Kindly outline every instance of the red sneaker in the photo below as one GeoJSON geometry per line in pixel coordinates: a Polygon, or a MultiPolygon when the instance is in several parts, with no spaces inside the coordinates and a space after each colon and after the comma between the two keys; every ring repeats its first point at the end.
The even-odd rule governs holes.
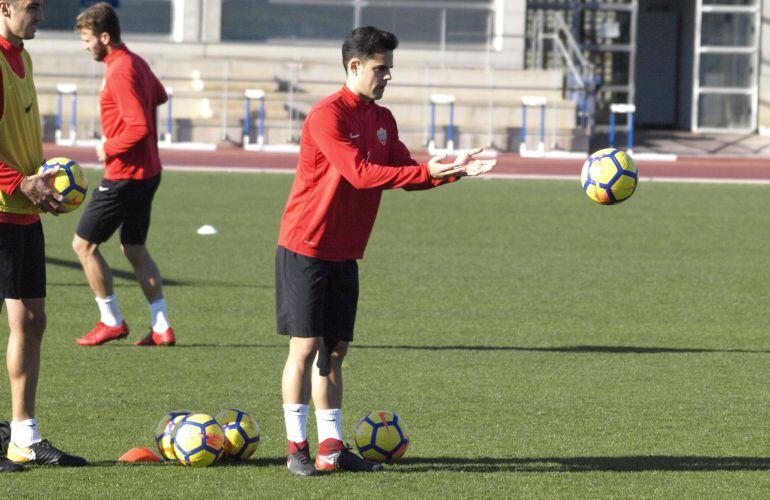
{"type": "Polygon", "coordinates": [[[139,346],[171,346],[175,345],[175,337],[173,329],[169,328],[162,333],[156,332],[151,330],[149,334],[139,341],[134,342],[134,345],[139,346]]]}
{"type": "Polygon", "coordinates": [[[327,472],[336,471],[366,472],[381,471],[384,467],[382,464],[370,462],[365,460],[351,451],[342,441],[334,439],[326,439],[319,445],[319,449],[315,459],[315,470],[327,472]]]}
{"type": "Polygon", "coordinates": [[[107,325],[101,322],[97,322],[91,332],[76,340],[77,344],[84,346],[95,346],[103,344],[110,341],[127,337],[129,333],[128,326],[124,320],[120,325],[113,327],[107,325]]]}

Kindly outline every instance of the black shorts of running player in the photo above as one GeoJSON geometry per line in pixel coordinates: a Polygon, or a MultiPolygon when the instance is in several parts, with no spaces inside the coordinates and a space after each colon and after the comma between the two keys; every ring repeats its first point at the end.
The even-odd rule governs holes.
{"type": "Polygon", "coordinates": [[[149,229],[152,204],[153,199],[161,178],[160,174],[152,178],[140,180],[120,180],[116,181],[103,179],[93,193],[78,224],[76,231],[78,236],[91,243],[101,244],[109,239],[120,226],[120,240],[122,244],[131,245],[143,245],[146,241],[149,229]]]}
{"type": "Polygon", "coordinates": [[[324,337],[318,358],[318,365],[321,375],[327,375],[329,371],[329,355],[339,341],[352,342],[359,293],[358,268],[356,260],[338,261],[328,261],[304,256],[279,246],[276,253],[276,313],[277,333],[285,335],[305,338],[324,337]]]}
{"type": "Polygon", "coordinates": [[[20,225],[4,223],[0,223],[0,299],[45,298],[46,292],[45,241],[41,221],[28,225],[20,225]]]}

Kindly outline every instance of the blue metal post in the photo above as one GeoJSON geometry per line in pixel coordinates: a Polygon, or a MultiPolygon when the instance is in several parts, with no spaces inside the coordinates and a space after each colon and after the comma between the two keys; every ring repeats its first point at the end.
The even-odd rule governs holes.
{"type": "Polygon", "coordinates": [[[540,144],[544,145],[545,141],[545,123],[546,107],[545,103],[541,105],[540,114],[540,144]]]}
{"type": "Polygon", "coordinates": [[[634,112],[628,113],[628,150],[631,151],[633,150],[634,134],[634,112]]]}
{"type": "Polygon", "coordinates": [[[73,137],[77,131],[77,93],[72,94],[71,110],[72,114],[71,121],[71,129],[70,133],[73,137]]]}
{"type": "Polygon", "coordinates": [[[431,110],[430,133],[430,137],[429,142],[433,143],[435,139],[435,122],[436,106],[435,102],[431,102],[431,110]]]}
{"type": "Polygon", "coordinates": [[[450,102],[449,105],[450,106],[449,111],[449,117],[448,138],[448,142],[454,143],[454,102],[450,102]]]}
{"type": "Polygon", "coordinates": [[[521,144],[526,147],[526,143],[527,113],[527,105],[522,101],[522,115],[521,138],[521,144]]]}
{"type": "Polygon", "coordinates": [[[259,117],[258,128],[258,133],[259,137],[264,137],[264,132],[265,110],[265,101],[263,97],[260,103],[259,117]]]}
{"type": "Polygon", "coordinates": [[[244,137],[248,137],[250,132],[250,98],[246,96],[245,105],[245,113],[244,126],[243,133],[244,137]]]}
{"type": "Polygon", "coordinates": [[[61,130],[62,126],[62,93],[58,93],[57,98],[57,130],[61,130]]]}

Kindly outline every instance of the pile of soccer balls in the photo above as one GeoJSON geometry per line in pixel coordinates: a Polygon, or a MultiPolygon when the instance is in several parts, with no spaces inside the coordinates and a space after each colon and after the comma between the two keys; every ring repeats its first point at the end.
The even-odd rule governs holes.
{"type": "Polygon", "coordinates": [[[256,452],[260,442],[260,433],[257,421],[248,413],[239,409],[228,409],[220,412],[213,417],[207,414],[180,410],[170,412],[163,417],[156,427],[155,440],[161,456],[166,460],[176,460],[185,465],[197,467],[206,467],[221,459],[238,460],[246,460],[256,452]]]}

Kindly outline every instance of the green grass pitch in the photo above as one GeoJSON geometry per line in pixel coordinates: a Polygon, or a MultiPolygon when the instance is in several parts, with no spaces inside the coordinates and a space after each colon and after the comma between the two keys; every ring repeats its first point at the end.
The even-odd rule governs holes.
{"type": "MultiPolygon", "coordinates": [[[[86,456],[94,465],[80,470],[40,468],[0,477],[0,498],[178,498],[211,496],[222,498],[384,497],[397,498],[628,498],[764,497],[770,489],[770,393],[769,250],[768,186],[642,183],[632,199],[616,207],[601,207],[589,201],[575,182],[471,180],[427,192],[386,192],[365,259],[360,262],[361,292],[356,338],[345,365],[344,430],[350,442],[358,419],[372,409],[396,410],[409,425],[413,440],[403,461],[378,474],[294,478],[284,468],[285,439],[280,396],[280,377],[288,342],[274,333],[273,261],[279,221],[292,176],[167,172],[157,195],[149,247],[164,275],[166,297],[179,344],[175,348],[139,349],[130,345],[149,328],[149,311],[115,240],[102,248],[115,273],[116,292],[133,334],[128,339],[96,348],[79,347],[73,342],[96,322],[98,311],[69,244],[80,213],[45,219],[48,260],[48,325],[38,400],[38,416],[44,436],[63,448],[86,456]],[[114,464],[117,457],[132,446],[153,446],[153,428],[166,411],[183,408],[213,413],[233,405],[247,409],[260,421],[263,439],[255,459],[242,465],[193,470],[177,464],[131,466],[114,464]],[[198,236],[194,230],[205,223],[219,228],[218,236],[198,236]]],[[[0,377],[0,416],[10,417],[7,376],[0,377]]],[[[0,321],[0,356],[5,352],[6,315],[0,321]]],[[[311,416],[308,429],[313,449],[316,445],[315,422],[311,416]]],[[[99,174],[90,171],[92,188],[99,174]]]]}

